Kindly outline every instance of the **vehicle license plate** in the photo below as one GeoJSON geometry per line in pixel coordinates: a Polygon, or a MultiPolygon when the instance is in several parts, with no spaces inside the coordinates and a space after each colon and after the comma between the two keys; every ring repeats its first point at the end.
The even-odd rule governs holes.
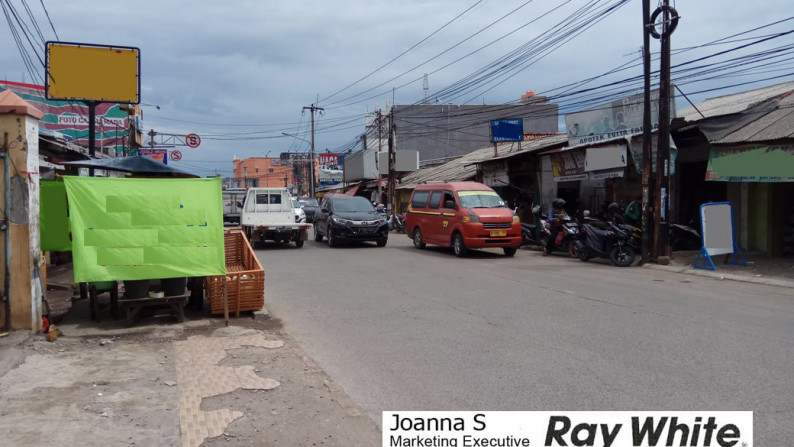
{"type": "Polygon", "coordinates": [[[499,230],[497,231],[490,231],[490,237],[503,237],[507,236],[507,231],[505,230],[499,230]]]}

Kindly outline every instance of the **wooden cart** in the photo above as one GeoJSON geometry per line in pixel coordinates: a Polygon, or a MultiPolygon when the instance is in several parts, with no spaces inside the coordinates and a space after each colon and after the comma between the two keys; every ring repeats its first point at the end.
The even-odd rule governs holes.
{"type": "MultiPolygon", "coordinates": [[[[226,268],[226,292],[229,312],[233,312],[239,317],[241,311],[253,311],[262,309],[264,305],[264,292],[265,272],[242,229],[238,228],[224,229],[226,268]]],[[[224,276],[209,276],[204,279],[204,287],[210,306],[211,315],[224,313],[224,276]]]]}

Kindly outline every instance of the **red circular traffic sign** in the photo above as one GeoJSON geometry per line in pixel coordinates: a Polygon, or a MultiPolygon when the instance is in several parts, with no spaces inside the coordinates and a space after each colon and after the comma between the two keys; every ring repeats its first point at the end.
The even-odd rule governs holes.
{"type": "Polygon", "coordinates": [[[192,133],[185,136],[185,143],[188,147],[193,148],[198,148],[201,142],[200,136],[194,133],[192,133]]]}
{"type": "Polygon", "coordinates": [[[170,154],[170,157],[172,161],[180,161],[182,157],[182,156],[181,152],[177,150],[173,150],[170,154]]]}

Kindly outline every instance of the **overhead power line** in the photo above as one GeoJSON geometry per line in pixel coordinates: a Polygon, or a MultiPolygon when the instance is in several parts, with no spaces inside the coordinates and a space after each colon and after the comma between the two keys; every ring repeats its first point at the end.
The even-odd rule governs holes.
{"type": "Polygon", "coordinates": [[[484,1],[482,0],[478,0],[473,4],[427,36],[401,53],[372,71],[366,75],[343,88],[322,99],[323,102],[343,92],[365,80],[397,60],[434,36],[459,19],[478,5],[484,1]]]}

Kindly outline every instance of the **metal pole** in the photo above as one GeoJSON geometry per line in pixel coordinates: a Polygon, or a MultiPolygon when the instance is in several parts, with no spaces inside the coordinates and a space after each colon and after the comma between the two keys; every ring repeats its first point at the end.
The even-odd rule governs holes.
{"type": "MultiPolygon", "coordinates": [[[[88,107],[89,117],[88,130],[89,148],[89,157],[94,160],[95,157],[95,143],[95,129],[96,111],[96,107],[98,103],[95,101],[87,101],[86,103],[88,107]]],[[[95,171],[92,166],[89,170],[89,176],[92,177],[95,175],[95,171]]]]}
{"type": "Polygon", "coordinates": [[[653,190],[651,186],[652,166],[651,94],[651,65],[649,20],[650,12],[650,0],[643,0],[643,50],[644,84],[643,134],[643,143],[642,202],[642,219],[641,224],[642,230],[641,263],[647,262],[651,244],[652,236],[651,205],[653,202],[653,190]]]}

